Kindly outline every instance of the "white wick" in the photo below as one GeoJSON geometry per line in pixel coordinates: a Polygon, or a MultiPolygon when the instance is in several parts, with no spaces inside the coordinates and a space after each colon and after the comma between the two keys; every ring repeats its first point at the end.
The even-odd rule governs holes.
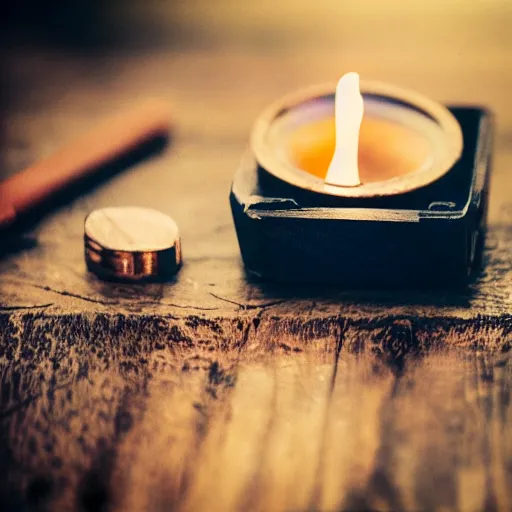
{"type": "Polygon", "coordinates": [[[334,154],[328,170],[325,182],[331,185],[349,187],[360,185],[358,162],[359,133],[363,115],[363,101],[359,87],[359,75],[353,71],[341,77],[336,88],[335,103],[335,125],[336,141],[334,154]]]}

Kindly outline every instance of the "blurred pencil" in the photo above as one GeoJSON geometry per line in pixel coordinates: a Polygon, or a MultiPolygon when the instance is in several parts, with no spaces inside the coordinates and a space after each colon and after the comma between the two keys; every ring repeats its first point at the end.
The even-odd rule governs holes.
{"type": "Polygon", "coordinates": [[[14,222],[17,216],[30,210],[66,186],[88,174],[92,174],[103,165],[127,153],[155,137],[168,135],[170,125],[170,113],[167,103],[156,100],[148,100],[127,111],[113,116],[81,136],[71,141],[50,156],[32,165],[0,183],[0,229],[8,226],[14,222]]]}

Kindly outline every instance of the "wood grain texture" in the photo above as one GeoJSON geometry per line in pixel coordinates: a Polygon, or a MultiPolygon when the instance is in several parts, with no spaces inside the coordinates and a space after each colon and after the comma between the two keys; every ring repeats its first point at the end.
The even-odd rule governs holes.
{"type": "Polygon", "coordinates": [[[433,1],[425,4],[363,0],[356,6],[329,0],[242,3],[197,1],[182,2],[110,3],[103,14],[107,29],[121,38],[104,47],[85,46],[79,51],[49,45],[12,44],[1,51],[0,177],[6,177],[46,155],[105,116],[147,95],[171,101],[177,130],[171,146],[131,165],[105,171],[105,181],[84,184],[72,197],[26,220],[24,229],[0,238],[0,508],[8,510],[253,510],[262,511],[301,510],[510,510],[512,504],[511,363],[512,321],[512,116],[509,108],[512,71],[506,64],[512,45],[510,4],[505,0],[486,2],[433,1]],[[354,68],[365,77],[408,86],[442,102],[486,104],[496,112],[497,130],[484,271],[465,292],[357,292],[322,287],[286,287],[248,281],[242,267],[228,203],[229,184],[247,143],[252,121],[271,100],[300,86],[337,79],[340,73],[354,68]],[[167,284],[127,285],[102,282],[86,272],[83,256],[83,220],[92,209],[118,205],[153,206],[176,219],[183,237],[184,266],[174,282],[167,284]]]}
{"type": "MultiPolygon", "coordinates": [[[[281,334],[282,344],[220,351],[174,342],[165,344],[115,337],[91,344],[87,337],[67,343],[37,343],[1,364],[3,397],[1,410],[2,466],[1,498],[16,503],[54,510],[82,509],[87,510],[383,510],[508,510],[510,505],[510,399],[512,366],[509,355],[443,348],[420,353],[382,351],[378,344],[364,349],[344,345],[348,332],[335,343],[328,337],[306,346],[293,335],[281,334]]],[[[340,324],[332,323],[333,334],[340,324]]]]}

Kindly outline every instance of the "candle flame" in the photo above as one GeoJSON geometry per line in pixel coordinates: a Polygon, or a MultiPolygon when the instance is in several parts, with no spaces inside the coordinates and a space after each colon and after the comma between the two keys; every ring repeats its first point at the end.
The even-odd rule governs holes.
{"type": "Polygon", "coordinates": [[[364,111],[363,102],[359,87],[359,75],[353,71],[342,76],[337,85],[335,99],[335,121],[336,141],[334,154],[330,164],[325,181],[328,184],[337,186],[350,187],[361,185],[359,177],[358,160],[359,133],[364,111]]]}

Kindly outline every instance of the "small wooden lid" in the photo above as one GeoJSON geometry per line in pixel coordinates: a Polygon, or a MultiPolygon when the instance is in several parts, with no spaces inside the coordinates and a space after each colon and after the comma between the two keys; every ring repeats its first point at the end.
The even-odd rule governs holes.
{"type": "Polygon", "coordinates": [[[138,207],[109,207],[93,211],[86,217],[84,229],[85,258],[88,269],[103,279],[140,281],[169,279],[179,270],[182,261],[181,244],[178,227],[172,218],[156,210],[138,207]]]}

